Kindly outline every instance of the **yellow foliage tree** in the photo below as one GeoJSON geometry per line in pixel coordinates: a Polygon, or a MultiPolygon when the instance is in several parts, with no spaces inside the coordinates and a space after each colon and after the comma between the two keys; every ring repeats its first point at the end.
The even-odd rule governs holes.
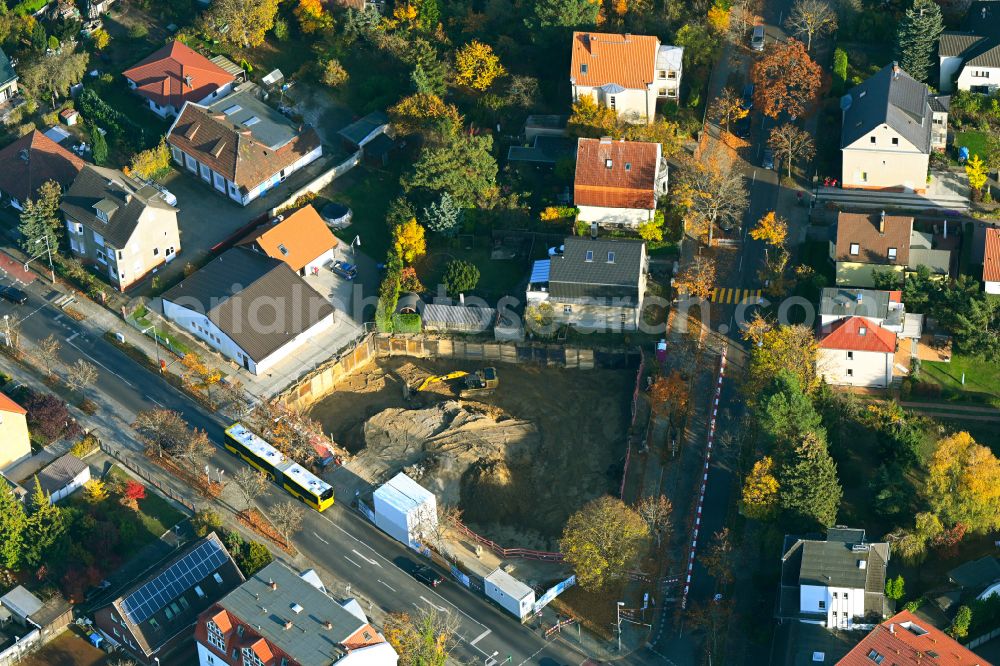
{"type": "Polygon", "coordinates": [[[603,589],[612,581],[622,579],[640,555],[649,537],[649,526],[635,510],[616,498],[605,496],[590,502],[570,517],[565,526],[560,546],[567,562],[573,569],[582,588],[591,591],[603,589]]]}
{"type": "Polygon", "coordinates": [[[981,191],[986,184],[988,177],[987,169],[985,164],[978,154],[973,154],[967,163],[965,169],[969,180],[969,184],[972,189],[976,191],[981,191]]]}
{"type": "Polygon", "coordinates": [[[756,399],[764,388],[782,371],[787,371],[798,380],[799,384],[806,393],[811,393],[819,384],[816,368],[818,344],[811,328],[802,325],[780,326],[755,326],[751,325],[744,333],[744,337],[751,335],[747,331],[754,331],[753,336],[746,338],[754,342],[751,352],[750,368],[745,387],[747,397],[752,400],[756,399]]]}
{"type": "Polygon", "coordinates": [[[981,533],[1000,527],[1000,462],[990,449],[977,443],[968,432],[963,431],[940,440],[928,463],[928,474],[925,493],[933,510],[947,524],[963,524],[970,532],[981,533]]]}
{"type": "Polygon", "coordinates": [[[198,391],[205,391],[209,398],[211,397],[211,389],[222,379],[222,373],[218,369],[212,368],[203,362],[197,354],[189,353],[183,357],[182,361],[185,371],[182,376],[182,380],[191,388],[198,391]]]}
{"type": "Polygon", "coordinates": [[[146,179],[152,179],[164,174],[171,169],[170,161],[171,157],[169,148],[165,142],[165,139],[161,139],[160,143],[156,146],[133,155],[130,165],[126,170],[127,173],[146,179]]]}
{"type": "Polygon", "coordinates": [[[84,484],[84,491],[86,499],[91,502],[95,503],[103,501],[108,498],[108,492],[104,482],[98,479],[92,479],[84,484]]]}
{"type": "Polygon", "coordinates": [[[662,242],[664,233],[662,221],[654,219],[645,221],[639,224],[637,228],[638,233],[642,239],[648,242],[662,242]]]}
{"type": "Polygon", "coordinates": [[[689,386],[678,370],[674,370],[670,375],[659,377],[653,384],[649,392],[650,403],[652,412],[658,416],[665,416],[676,417],[685,411],[689,402],[689,386]]]}
{"type": "Polygon", "coordinates": [[[333,18],[325,9],[320,0],[298,0],[298,3],[293,12],[303,33],[310,34],[333,27],[333,18]]]}
{"type": "Polygon", "coordinates": [[[397,5],[393,12],[393,16],[398,22],[402,22],[407,24],[411,24],[416,20],[417,14],[417,10],[412,4],[407,3],[397,5]]]}
{"type": "Polygon", "coordinates": [[[678,291],[694,298],[707,300],[713,291],[716,279],[716,266],[714,260],[701,256],[696,256],[692,262],[682,270],[675,279],[674,284],[678,291]]]}
{"type": "Polygon", "coordinates": [[[424,133],[431,130],[448,135],[454,135],[462,127],[463,119],[456,106],[444,102],[439,96],[429,93],[417,93],[404,98],[389,109],[389,116],[396,131],[402,135],[424,133]]]}
{"type": "Polygon", "coordinates": [[[773,459],[768,455],[755,463],[750,474],[746,477],[742,493],[742,502],[744,514],[749,517],[761,520],[769,518],[774,515],[778,502],[779,482],[773,473],[774,465],[773,459]]]}
{"type": "Polygon", "coordinates": [[[614,0],[613,10],[615,14],[619,17],[624,17],[628,10],[628,5],[627,0],[614,0]]]}
{"type": "Polygon", "coordinates": [[[574,136],[594,138],[605,136],[610,136],[614,138],[623,138],[625,130],[619,122],[618,116],[614,110],[597,104],[593,97],[583,94],[572,106],[571,116],[568,122],[567,128],[574,136]]]}
{"type": "Polygon", "coordinates": [[[102,28],[100,28],[91,33],[91,38],[94,48],[100,51],[107,47],[111,39],[109,33],[102,28]]]}
{"type": "Polygon", "coordinates": [[[773,211],[767,213],[760,219],[755,227],[750,232],[750,237],[776,247],[783,247],[787,238],[788,229],[787,222],[773,211]]]}
{"type": "Polygon", "coordinates": [[[711,31],[717,35],[724,35],[729,31],[730,25],[730,9],[725,6],[721,1],[717,0],[708,11],[707,16],[707,23],[711,31]]]}
{"type": "Polygon", "coordinates": [[[456,80],[459,84],[464,85],[479,91],[486,91],[494,81],[505,73],[498,56],[494,53],[492,48],[487,44],[475,40],[459,49],[455,54],[456,80]]]}
{"type": "Polygon", "coordinates": [[[419,224],[415,218],[411,218],[408,222],[399,225],[393,229],[393,241],[396,254],[406,263],[412,263],[426,253],[425,228],[419,224]]]}

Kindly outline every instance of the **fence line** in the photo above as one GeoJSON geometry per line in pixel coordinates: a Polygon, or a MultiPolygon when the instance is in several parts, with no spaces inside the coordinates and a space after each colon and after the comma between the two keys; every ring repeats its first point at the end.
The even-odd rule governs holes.
{"type": "Polygon", "coordinates": [[[293,204],[302,196],[318,192],[339,177],[348,172],[360,163],[362,151],[358,150],[341,163],[325,171],[290,195],[287,199],[270,209],[270,217],[275,216],[280,209],[293,204]]]}
{"type": "Polygon", "coordinates": [[[453,524],[458,531],[488,548],[496,554],[504,558],[514,558],[529,559],[552,562],[561,562],[565,559],[563,553],[542,551],[520,548],[505,548],[494,542],[478,534],[459,521],[455,520],[453,524]]]}
{"type": "MultiPolygon", "coordinates": [[[[183,359],[187,353],[171,343],[169,336],[163,335],[164,336],[157,335],[156,331],[157,323],[151,322],[149,327],[143,327],[141,324],[130,317],[126,317],[123,321],[146,337],[154,339],[154,342],[173,353],[179,358],[183,359]]],[[[151,317],[156,315],[150,311],[151,317]]]]}
{"type": "Polygon", "coordinates": [[[142,470],[140,466],[132,463],[132,457],[125,453],[120,449],[109,446],[99,439],[99,446],[101,450],[114,458],[130,471],[144,480],[166,496],[182,505],[194,514],[195,508],[193,504],[186,500],[178,496],[171,490],[160,483],[142,470]]]}
{"type": "Polygon", "coordinates": [[[624,502],[624,495],[631,457],[632,443],[633,434],[638,412],[638,400],[645,368],[645,352],[640,347],[640,362],[637,374],[632,400],[630,425],[628,430],[627,445],[624,467],[620,491],[620,499],[624,502]]]}
{"type": "Polygon", "coordinates": [[[981,635],[965,643],[964,646],[969,649],[973,649],[987,642],[1000,635],[1000,628],[997,628],[986,634],[981,635]]]}

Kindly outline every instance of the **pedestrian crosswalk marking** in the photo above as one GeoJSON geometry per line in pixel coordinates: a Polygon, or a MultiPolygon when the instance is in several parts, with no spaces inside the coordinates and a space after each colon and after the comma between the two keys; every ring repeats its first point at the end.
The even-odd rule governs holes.
{"type": "Polygon", "coordinates": [[[722,304],[754,304],[759,302],[761,298],[761,289],[728,288],[720,287],[713,290],[709,300],[713,303],[722,304]]]}

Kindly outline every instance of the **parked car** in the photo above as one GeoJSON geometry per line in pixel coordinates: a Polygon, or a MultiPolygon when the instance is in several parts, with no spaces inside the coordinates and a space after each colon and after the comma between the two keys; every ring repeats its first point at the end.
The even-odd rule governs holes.
{"type": "Polygon", "coordinates": [[[733,133],[738,137],[742,139],[749,139],[751,134],[751,117],[748,115],[736,121],[734,126],[733,133]]]}
{"type": "Polygon", "coordinates": [[[753,29],[750,42],[752,50],[760,52],[764,50],[765,42],[765,25],[756,25],[753,29]]]}
{"type": "Polygon", "coordinates": [[[412,574],[415,579],[431,587],[436,587],[444,581],[443,577],[439,576],[434,570],[427,566],[419,566],[413,570],[412,574]]]}
{"type": "Polygon", "coordinates": [[[754,83],[748,83],[743,87],[742,98],[742,108],[747,111],[751,111],[753,108],[753,99],[755,88],[754,83]]]}
{"type": "Polygon", "coordinates": [[[11,285],[9,285],[0,289],[0,298],[16,304],[23,304],[27,302],[28,298],[25,292],[11,285]]]}
{"type": "Polygon", "coordinates": [[[773,150],[769,148],[765,148],[763,151],[761,161],[761,165],[763,168],[773,170],[775,167],[774,154],[773,150]]]}
{"type": "Polygon", "coordinates": [[[357,267],[354,265],[338,259],[327,264],[327,267],[334,273],[347,280],[353,280],[357,275],[357,267]]]}

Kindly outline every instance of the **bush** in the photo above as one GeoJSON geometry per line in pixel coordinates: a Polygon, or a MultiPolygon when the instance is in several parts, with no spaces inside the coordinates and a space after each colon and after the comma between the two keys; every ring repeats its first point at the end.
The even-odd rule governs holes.
{"type": "Polygon", "coordinates": [[[66,402],[51,394],[40,393],[27,388],[27,394],[21,404],[28,411],[27,418],[30,430],[49,442],[77,435],[80,430],[78,424],[74,421],[67,408],[66,402]]]}
{"type": "Polygon", "coordinates": [[[288,23],[283,17],[275,17],[273,31],[275,36],[278,40],[283,42],[289,40],[290,32],[288,23]]]}
{"type": "Polygon", "coordinates": [[[222,518],[219,513],[211,509],[201,509],[194,514],[191,519],[191,525],[194,532],[198,537],[204,537],[213,531],[219,532],[222,527],[222,518]]]}
{"type": "Polygon", "coordinates": [[[349,77],[348,73],[338,60],[331,58],[321,65],[321,69],[320,78],[323,83],[331,88],[335,88],[346,83],[349,77]]]}
{"type": "Polygon", "coordinates": [[[155,179],[169,173],[171,169],[171,153],[163,138],[156,147],[137,153],[132,157],[129,168],[129,172],[141,178],[148,179],[155,179]]]}
{"type": "Polygon", "coordinates": [[[250,577],[272,562],[273,557],[265,545],[256,541],[250,541],[245,549],[241,550],[235,559],[237,564],[243,573],[245,577],[250,577]]]}
{"type": "Polygon", "coordinates": [[[123,114],[109,105],[91,88],[84,88],[77,98],[77,109],[88,121],[103,128],[116,139],[125,141],[136,147],[141,147],[145,144],[143,130],[123,114]]]}
{"type": "Polygon", "coordinates": [[[149,34],[148,29],[144,24],[135,24],[128,29],[128,37],[133,40],[138,40],[146,38],[149,34]]]}
{"type": "Polygon", "coordinates": [[[99,441],[95,434],[87,434],[77,442],[73,444],[69,452],[74,456],[81,459],[94,452],[99,449],[99,441]]]}
{"type": "Polygon", "coordinates": [[[835,94],[840,94],[844,92],[846,87],[848,67],[848,57],[845,51],[839,47],[835,49],[833,65],[833,81],[834,85],[833,90],[835,94]]]}
{"type": "Polygon", "coordinates": [[[23,0],[13,7],[13,10],[16,15],[23,16],[34,14],[47,5],[50,0],[23,0]]]}
{"type": "Polygon", "coordinates": [[[422,328],[422,321],[420,315],[415,313],[407,314],[395,314],[392,318],[392,327],[394,332],[399,333],[417,334],[421,332],[422,328]]]}
{"type": "Polygon", "coordinates": [[[444,277],[444,284],[449,295],[454,296],[475,289],[480,279],[480,272],[478,268],[470,262],[462,260],[452,260],[447,264],[444,277]]]}

